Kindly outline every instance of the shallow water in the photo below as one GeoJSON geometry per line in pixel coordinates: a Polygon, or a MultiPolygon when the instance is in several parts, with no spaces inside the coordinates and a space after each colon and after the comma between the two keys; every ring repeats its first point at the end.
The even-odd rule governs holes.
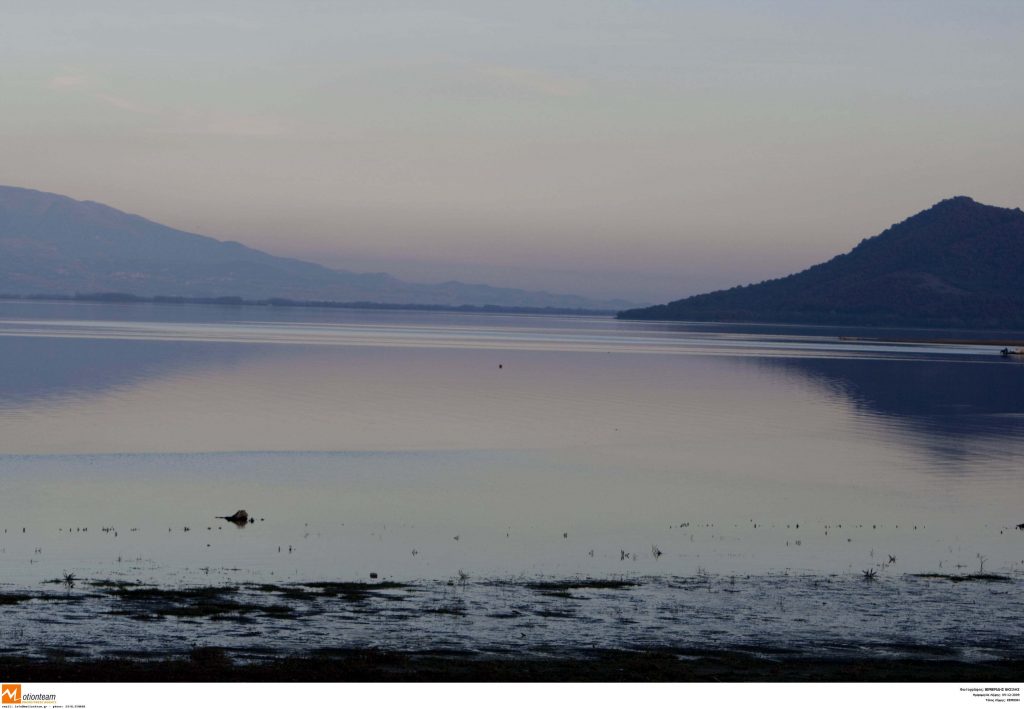
{"type": "MultiPolygon", "coordinates": [[[[632,639],[680,633],[682,620],[656,610],[673,578],[746,576],[752,589],[795,578],[860,580],[863,570],[878,569],[901,598],[913,597],[913,573],[999,572],[1017,579],[1024,565],[1021,456],[1024,446],[1024,366],[995,356],[997,347],[874,343],[839,339],[840,334],[926,338],[930,333],[788,327],[616,322],[610,319],[195,306],[34,303],[0,303],[0,592],[33,588],[68,571],[83,579],[119,579],[164,585],[273,583],[366,579],[370,573],[444,592],[461,569],[473,579],[641,577],[652,580],[630,590],[644,622],[636,628],[570,621],[580,643],[595,634],[602,646],[629,646],[632,639]],[[216,518],[241,508],[256,520],[242,529],[216,518]]],[[[798,622],[763,622],[762,641],[776,631],[779,646],[800,644],[798,622]]],[[[986,614],[1020,621],[1019,608],[985,588],[986,614]]],[[[724,637],[742,641],[742,619],[711,613],[724,637]]],[[[25,621],[26,605],[0,607],[0,630],[25,621]]],[[[92,623],[108,600],[84,600],[78,623],[92,623]]],[[[850,642],[878,628],[860,621],[837,633],[850,642]]],[[[305,624],[331,633],[324,613],[305,624]]],[[[35,614],[55,607],[33,600],[35,614]]],[[[831,621],[811,615],[811,629],[831,621]]]]}

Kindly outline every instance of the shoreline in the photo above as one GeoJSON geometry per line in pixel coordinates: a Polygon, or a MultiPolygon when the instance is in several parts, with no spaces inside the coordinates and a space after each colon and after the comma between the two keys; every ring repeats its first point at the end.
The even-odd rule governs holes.
{"type": "Polygon", "coordinates": [[[147,304],[174,306],[179,305],[209,305],[223,307],[292,308],[315,308],[319,309],[393,311],[512,315],[544,315],[578,317],[611,317],[617,312],[611,309],[551,306],[452,305],[440,304],[394,303],[371,301],[350,301],[306,300],[283,298],[244,298],[237,296],[206,297],[164,296],[140,296],[129,293],[90,293],[86,294],[0,294],[0,302],[22,303],[27,302],[62,303],[83,303],[116,305],[147,304]]]}
{"type": "Polygon", "coordinates": [[[839,336],[839,341],[863,342],[881,344],[921,344],[944,345],[999,346],[1010,347],[1024,347],[1024,340],[971,339],[951,338],[877,338],[853,336],[839,336]]]}
{"type": "Polygon", "coordinates": [[[77,682],[862,682],[1016,682],[1024,673],[1024,658],[971,663],[947,658],[928,659],[765,657],[756,650],[711,652],[677,648],[637,650],[581,650],[549,658],[500,656],[442,651],[403,652],[368,649],[330,650],[257,662],[238,662],[223,648],[205,647],[194,650],[189,657],[78,659],[58,657],[40,660],[19,656],[0,658],[0,674],[16,681],[77,682]]]}
{"type": "Polygon", "coordinates": [[[479,580],[457,579],[415,583],[391,581],[320,581],[167,587],[124,580],[57,578],[44,583],[63,590],[5,589],[0,595],[0,675],[63,681],[422,681],[899,681],[1002,680],[1024,672],[1024,657],[1012,627],[993,625],[987,618],[1021,616],[1020,577],[997,574],[890,574],[883,569],[872,575],[814,576],[792,575],[479,580]]]}

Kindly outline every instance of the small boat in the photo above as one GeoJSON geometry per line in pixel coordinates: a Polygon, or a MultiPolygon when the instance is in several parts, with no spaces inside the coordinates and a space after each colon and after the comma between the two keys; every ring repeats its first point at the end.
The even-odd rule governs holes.
{"type": "Polygon", "coordinates": [[[1024,351],[1017,349],[1010,349],[1005,347],[999,352],[1003,358],[1008,358],[1012,356],[1024,356],[1024,351]]]}

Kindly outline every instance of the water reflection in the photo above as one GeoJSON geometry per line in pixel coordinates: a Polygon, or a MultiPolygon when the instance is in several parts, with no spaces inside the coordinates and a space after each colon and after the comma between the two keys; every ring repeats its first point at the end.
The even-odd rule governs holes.
{"type": "Polygon", "coordinates": [[[932,454],[952,465],[973,456],[992,457],[1018,449],[1024,430],[1024,365],[992,356],[986,359],[949,360],[837,359],[818,358],[758,359],[758,365],[768,370],[794,373],[812,382],[836,400],[848,402],[859,415],[870,417],[897,434],[925,448],[932,454]]]}
{"type": "MultiPolygon", "coordinates": [[[[708,447],[756,437],[764,425],[800,426],[827,416],[836,428],[854,429],[865,419],[948,462],[1012,454],[1024,430],[1024,366],[966,348],[873,345],[839,340],[831,330],[819,328],[619,323],[611,320],[328,311],[118,305],[17,303],[0,306],[0,453],[255,450],[389,450],[619,444],[649,445],[688,436],[708,447]],[[795,381],[812,383],[812,402],[804,402],[795,381]]],[[[850,429],[839,435],[870,435],[850,429]]]]}
{"type": "Polygon", "coordinates": [[[42,403],[99,396],[110,391],[134,386],[182,372],[199,372],[214,368],[230,368],[263,353],[259,348],[236,346],[218,343],[183,343],[134,340],[70,339],[21,337],[0,337],[0,410],[16,410],[42,403]]]}

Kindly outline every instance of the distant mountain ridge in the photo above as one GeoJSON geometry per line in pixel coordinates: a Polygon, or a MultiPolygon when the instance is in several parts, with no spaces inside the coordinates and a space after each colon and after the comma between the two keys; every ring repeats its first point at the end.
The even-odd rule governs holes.
{"type": "Polygon", "coordinates": [[[385,273],[360,273],[333,269],[297,259],[278,257],[240,244],[177,230],[102,204],[19,187],[0,186],[0,293],[22,295],[46,293],[68,295],[77,293],[122,292],[143,296],[275,298],[345,302],[364,301],[429,305],[581,308],[618,310],[632,303],[451,281],[439,284],[408,283],[385,273]]]}
{"type": "Polygon", "coordinates": [[[980,204],[967,196],[948,198],[864,241],[847,253],[793,275],[756,284],[689,297],[662,305],[620,312],[620,319],[667,320],[707,320],[985,328],[1024,328],[1024,211],[980,204]]]}

